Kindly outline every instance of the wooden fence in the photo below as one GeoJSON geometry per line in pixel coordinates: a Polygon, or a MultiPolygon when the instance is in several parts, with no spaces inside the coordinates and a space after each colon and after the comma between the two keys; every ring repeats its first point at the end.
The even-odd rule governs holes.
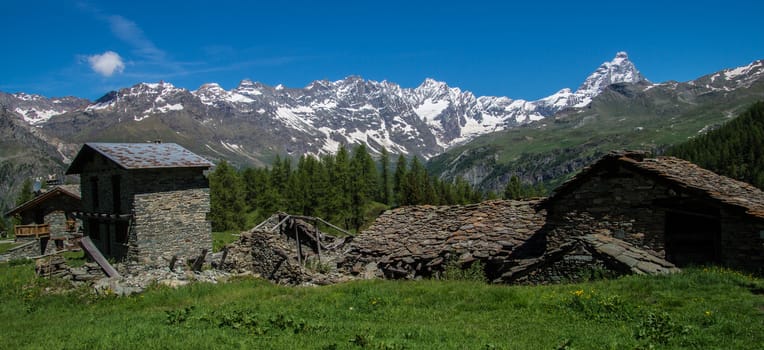
{"type": "Polygon", "coordinates": [[[15,237],[33,237],[37,238],[50,236],[50,224],[31,224],[29,225],[16,225],[14,231],[15,237]]]}

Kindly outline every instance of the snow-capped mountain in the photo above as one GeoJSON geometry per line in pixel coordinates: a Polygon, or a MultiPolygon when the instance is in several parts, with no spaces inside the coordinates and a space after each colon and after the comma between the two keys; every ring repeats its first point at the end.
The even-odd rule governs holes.
{"type": "MultiPolygon", "coordinates": [[[[166,83],[143,83],[108,94],[80,111],[124,123],[129,121],[139,123],[149,118],[177,114],[189,115],[206,128],[211,128],[219,139],[209,140],[208,149],[222,148],[256,157],[261,150],[254,149],[243,131],[252,133],[255,128],[268,133],[262,137],[277,139],[274,151],[320,154],[335,152],[339,144],[367,144],[373,152],[385,147],[393,153],[411,154],[429,158],[452,146],[486,133],[513,127],[550,116],[564,108],[584,106],[610,83],[646,81],[629,60],[622,51],[612,61],[603,63],[575,93],[566,88],[552,96],[535,101],[515,100],[507,97],[475,96],[471,93],[429,78],[416,88],[405,88],[390,82],[369,81],[353,76],[337,81],[315,81],[303,88],[272,87],[245,79],[235,88],[226,90],[216,83],[205,84],[192,92],[166,83]],[[227,130],[231,124],[238,126],[236,130],[227,130]]],[[[101,126],[112,125],[102,122],[101,126]]]]}
{"type": "MultiPolygon", "coordinates": [[[[745,66],[727,69],[686,82],[649,83],[638,71],[625,53],[618,53],[613,60],[603,63],[575,91],[565,88],[550,96],[533,101],[505,97],[479,96],[430,78],[415,88],[405,88],[388,81],[369,81],[353,76],[337,81],[317,80],[302,88],[275,87],[248,80],[228,91],[216,83],[205,84],[193,91],[177,87],[167,82],[143,83],[111,92],[93,102],[72,97],[50,98],[22,93],[11,94],[0,92],[0,133],[4,133],[0,168],[9,169],[0,180],[9,181],[8,174],[14,174],[16,180],[49,174],[59,164],[66,164],[83,142],[142,142],[160,139],[166,142],[176,142],[212,160],[226,159],[241,165],[266,165],[277,155],[325,154],[335,152],[339,145],[366,144],[374,152],[384,146],[391,152],[430,158],[429,167],[433,174],[446,178],[460,176],[475,185],[494,190],[506,182],[506,171],[496,171],[497,167],[523,173],[524,179],[544,179],[561,176],[588,162],[584,160],[558,161],[566,154],[590,154],[586,147],[610,147],[620,135],[627,139],[634,133],[650,136],[645,144],[655,146],[663,133],[670,132],[673,140],[681,127],[705,126],[688,134],[694,135],[712,128],[735,115],[739,108],[764,98],[764,61],[757,61],[745,66]],[[485,142],[470,144],[469,140],[491,132],[515,127],[553,116],[554,122],[542,121],[522,130],[524,144],[555,141],[549,154],[517,155],[520,163],[496,164],[502,160],[511,159],[515,140],[511,132],[492,135],[495,148],[485,148],[485,142]],[[581,132],[586,127],[592,140],[559,151],[557,141],[568,138],[564,133],[566,129],[581,132]],[[22,164],[23,159],[38,159],[34,165],[22,164]],[[533,166],[523,166],[522,159],[532,159],[533,166]],[[538,137],[527,136],[527,130],[537,130],[538,137]],[[682,118],[696,118],[703,119],[686,123],[682,118]],[[597,138],[600,132],[607,137],[606,142],[597,138]]],[[[539,145],[538,149],[550,149],[549,145],[539,145]]],[[[15,189],[21,183],[11,181],[15,189]]]]}
{"type": "MultiPolygon", "coordinates": [[[[384,147],[393,152],[429,158],[483,134],[511,128],[545,118],[567,109],[584,107],[613,83],[634,83],[646,88],[653,86],[636,68],[625,52],[618,52],[613,60],[602,63],[574,92],[567,87],[550,96],[534,101],[491,96],[476,97],[471,93],[429,78],[416,88],[405,88],[388,81],[368,81],[354,75],[338,81],[317,80],[302,88],[275,87],[244,79],[237,87],[227,90],[215,83],[205,84],[192,91],[174,86],[168,82],[144,83],[114,91],[91,103],[76,99],[51,99],[23,94],[0,94],[0,103],[30,123],[62,139],[80,143],[95,140],[110,141],[145,141],[154,137],[182,143],[198,143],[196,150],[223,158],[233,153],[247,161],[264,160],[275,154],[325,154],[335,152],[340,144],[366,144],[374,153],[384,147]]],[[[706,78],[708,85],[729,88],[729,79],[747,79],[749,71],[761,68],[754,66],[728,70],[706,78]]]]}
{"type": "Polygon", "coordinates": [[[38,95],[22,93],[17,93],[11,94],[0,92],[0,105],[14,112],[31,125],[38,125],[45,122],[54,116],[66,113],[77,109],[86,107],[91,101],[75,97],[49,98],[38,95]]]}

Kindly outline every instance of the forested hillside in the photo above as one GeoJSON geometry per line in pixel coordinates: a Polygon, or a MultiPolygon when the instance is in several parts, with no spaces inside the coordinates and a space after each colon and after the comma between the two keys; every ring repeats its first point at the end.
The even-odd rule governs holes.
{"type": "Polygon", "coordinates": [[[688,160],[710,170],[735,179],[750,183],[764,190],[764,126],[764,102],[757,102],[733,120],[716,129],[682,144],[673,147],[668,150],[667,154],[688,160]]]}
{"type": "Polygon", "coordinates": [[[350,151],[341,146],[336,155],[325,155],[318,158],[310,155],[302,156],[294,167],[290,158],[277,158],[271,168],[249,168],[237,170],[225,161],[220,162],[210,175],[211,209],[210,217],[214,231],[239,230],[252,226],[276,212],[283,211],[293,214],[321,217],[347,229],[357,230],[375,218],[383,210],[393,206],[428,204],[463,204],[477,202],[489,197],[475,190],[464,180],[458,179],[454,182],[445,182],[428,174],[422,163],[416,157],[409,160],[399,155],[394,167],[387,151],[383,152],[378,162],[374,161],[363,144],[350,151]]]}

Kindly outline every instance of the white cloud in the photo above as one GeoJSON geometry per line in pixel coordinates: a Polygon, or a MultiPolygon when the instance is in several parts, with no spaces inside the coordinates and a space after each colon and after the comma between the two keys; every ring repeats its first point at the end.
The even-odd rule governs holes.
{"type": "Polygon", "coordinates": [[[102,54],[97,54],[87,57],[88,62],[93,70],[97,73],[105,77],[111,77],[115,72],[120,73],[124,72],[125,65],[120,55],[112,51],[107,51],[102,54]]]}

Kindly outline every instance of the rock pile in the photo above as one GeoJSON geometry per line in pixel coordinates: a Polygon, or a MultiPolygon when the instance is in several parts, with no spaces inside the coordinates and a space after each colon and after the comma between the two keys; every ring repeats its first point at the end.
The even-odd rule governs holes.
{"type": "Polygon", "coordinates": [[[342,250],[346,242],[346,238],[338,238],[324,233],[318,232],[320,239],[316,239],[316,228],[302,220],[290,219],[279,229],[269,230],[259,229],[242,233],[238,241],[225,247],[227,251],[226,259],[219,268],[232,273],[251,273],[279,284],[295,285],[300,284],[317,284],[321,285],[335,283],[351,279],[347,275],[337,269],[337,262],[342,255],[342,250]]]}
{"type": "Polygon", "coordinates": [[[129,270],[125,264],[116,264],[115,268],[121,272],[121,277],[108,278],[102,269],[97,263],[91,262],[86,263],[80,267],[69,267],[65,258],[60,253],[39,258],[35,262],[35,271],[37,276],[49,278],[58,278],[70,281],[73,286],[90,285],[97,294],[114,294],[122,296],[141,292],[153,284],[165,285],[173,288],[186,285],[193,282],[216,283],[221,280],[226,280],[231,274],[222,271],[210,269],[199,271],[194,271],[188,266],[179,264],[170,270],[169,266],[160,268],[154,267],[145,267],[139,268],[132,265],[129,270]]]}
{"type": "Polygon", "coordinates": [[[70,276],[69,270],[68,266],[64,257],[60,255],[52,255],[47,257],[39,259],[35,261],[35,272],[36,276],[47,277],[66,278],[70,276]]]}
{"type": "Polygon", "coordinates": [[[367,230],[353,240],[341,266],[355,276],[416,279],[439,276],[450,262],[466,267],[475,261],[481,261],[487,278],[494,283],[544,283],[582,280],[593,273],[613,276],[632,273],[660,274],[677,271],[673,264],[657,257],[651,251],[637,248],[631,244],[612,237],[613,225],[607,222],[598,222],[585,215],[578,216],[573,213],[562,222],[554,223],[549,222],[545,211],[538,206],[539,201],[489,201],[478,204],[459,206],[424,206],[399,208],[386,212],[367,230]]]}
{"type": "Polygon", "coordinates": [[[545,224],[545,213],[535,210],[536,201],[488,201],[483,203],[460,206],[421,206],[397,208],[383,213],[370,228],[354,238],[341,266],[356,275],[368,275],[376,269],[376,274],[389,278],[415,278],[436,276],[444,270],[446,264],[452,261],[462,264],[469,264],[477,260],[485,262],[487,276],[492,279],[500,276],[500,272],[515,264],[514,257],[539,249],[543,251],[544,247],[538,247],[535,237],[545,224]]]}
{"type": "Polygon", "coordinates": [[[70,277],[69,279],[76,284],[77,282],[86,283],[101,279],[106,276],[100,266],[96,263],[89,262],[80,267],[74,267],[69,269],[70,277]]]}

